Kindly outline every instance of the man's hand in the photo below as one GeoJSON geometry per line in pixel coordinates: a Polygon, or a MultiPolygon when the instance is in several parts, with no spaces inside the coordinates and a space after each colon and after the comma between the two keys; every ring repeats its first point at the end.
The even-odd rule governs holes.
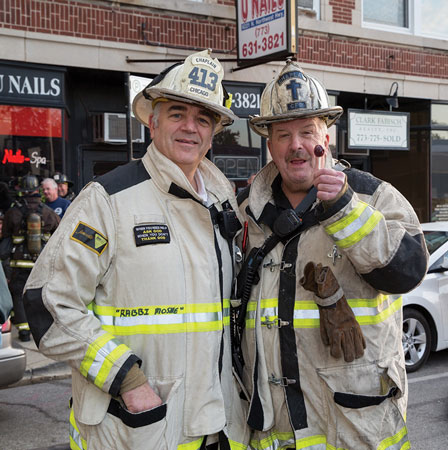
{"type": "Polygon", "coordinates": [[[317,189],[317,198],[323,201],[334,201],[341,197],[345,191],[346,187],[346,175],[342,171],[338,171],[333,169],[324,168],[316,171],[313,184],[317,189]]]}
{"type": "Polygon", "coordinates": [[[138,387],[122,394],[120,394],[128,410],[133,413],[137,413],[151,409],[161,405],[163,403],[161,399],[154,391],[150,386],[148,382],[138,387]]]}

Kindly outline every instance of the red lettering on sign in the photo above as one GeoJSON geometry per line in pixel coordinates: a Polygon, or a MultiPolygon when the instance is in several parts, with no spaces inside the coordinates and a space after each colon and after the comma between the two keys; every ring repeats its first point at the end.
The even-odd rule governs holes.
{"type": "Polygon", "coordinates": [[[30,158],[23,155],[22,154],[22,150],[18,149],[16,153],[11,149],[4,149],[4,154],[3,158],[2,163],[3,164],[9,163],[22,164],[27,161],[30,161],[30,158]]]}

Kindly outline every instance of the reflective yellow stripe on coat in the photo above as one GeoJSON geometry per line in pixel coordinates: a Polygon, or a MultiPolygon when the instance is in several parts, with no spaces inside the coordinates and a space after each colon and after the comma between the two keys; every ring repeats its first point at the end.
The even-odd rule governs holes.
{"type": "MultiPolygon", "coordinates": [[[[336,447],[328,443],[325,435],[317,435],[295,440],[295,447],[294,444],[294,437],[293,433],[283,433],[273,432],[266,438],[259,440],[252,440],[251,443],[252,448],[256,450],[276,450],[285,449],[308,450],[347,450],[340,447],[336,447]]],[[[407,428],[403,427],[398,433],[384,440],[380,444],[376,450],[407,450],[411,448],[407,433],[407,428]]]]}
{"type": "Polygon", "coordinates": [[[94,304],[91,307],[95,315],[100,321],[104,330],[116,336],[143,334],[162,334],[177,333],[218,331],[222,329],[223,325],[230,325],[230,301],[225,298],[223,310],[220,302],[208,303],[150,306],[146,306],[130,308],[121,308],[101,306],[94,304]]]}
{"type": "MultiPolygon", "coordinates": [[[[402,297],[388,296],[380,293],[376,298],[370,299],[349,299],[348,302],[360,325],[370,325],[379,323],[384,321],[402,307],[402,297]]],[[[317,304],[312,300],[295,301],[294,320],[294,328],[319,328],[319,312],[317,304]]],[[[260,307],[261,325],[275,325],[275,322],[278,318],[278,299],[262,299],[260,307]]],[[[246,317],[246,328],[252,328],[255,326],[256,302],[252,301],[248,305],[246,317]]]]}

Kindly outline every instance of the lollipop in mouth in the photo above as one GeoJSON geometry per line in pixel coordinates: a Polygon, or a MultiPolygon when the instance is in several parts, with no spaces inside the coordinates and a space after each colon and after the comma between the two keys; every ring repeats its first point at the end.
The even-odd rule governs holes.
{"type": "Polygon", "coordinates": [[[320,145],[316,145],[314,148],[314,153],[317,158],[317,168],[318,170],[324,167],[324,159],[323,157],[325,153],[325,149],[320,145]]]}

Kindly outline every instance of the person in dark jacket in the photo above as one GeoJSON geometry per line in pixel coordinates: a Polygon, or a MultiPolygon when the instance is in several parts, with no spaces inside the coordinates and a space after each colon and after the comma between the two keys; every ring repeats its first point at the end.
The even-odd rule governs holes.
{"type": "Polygon", "coordinates": [[[3,238],[0,248],[0,256],[2,260],[10,259],[9,263],[11,270],[9,287],[12,295],[13,303],[13,322],[19,332],[19,340],[24,341],[30,341],[30,330],[23,305],[22,292],[35,261],[53,232],[55,231],[60,221],[59,216],[50,208],[42,203],[39,191],[39,182],[36,176],[32,175],[23,176],[20,183],[20,191],[23,195],[5,214],[3,226],[3,238]]]}

